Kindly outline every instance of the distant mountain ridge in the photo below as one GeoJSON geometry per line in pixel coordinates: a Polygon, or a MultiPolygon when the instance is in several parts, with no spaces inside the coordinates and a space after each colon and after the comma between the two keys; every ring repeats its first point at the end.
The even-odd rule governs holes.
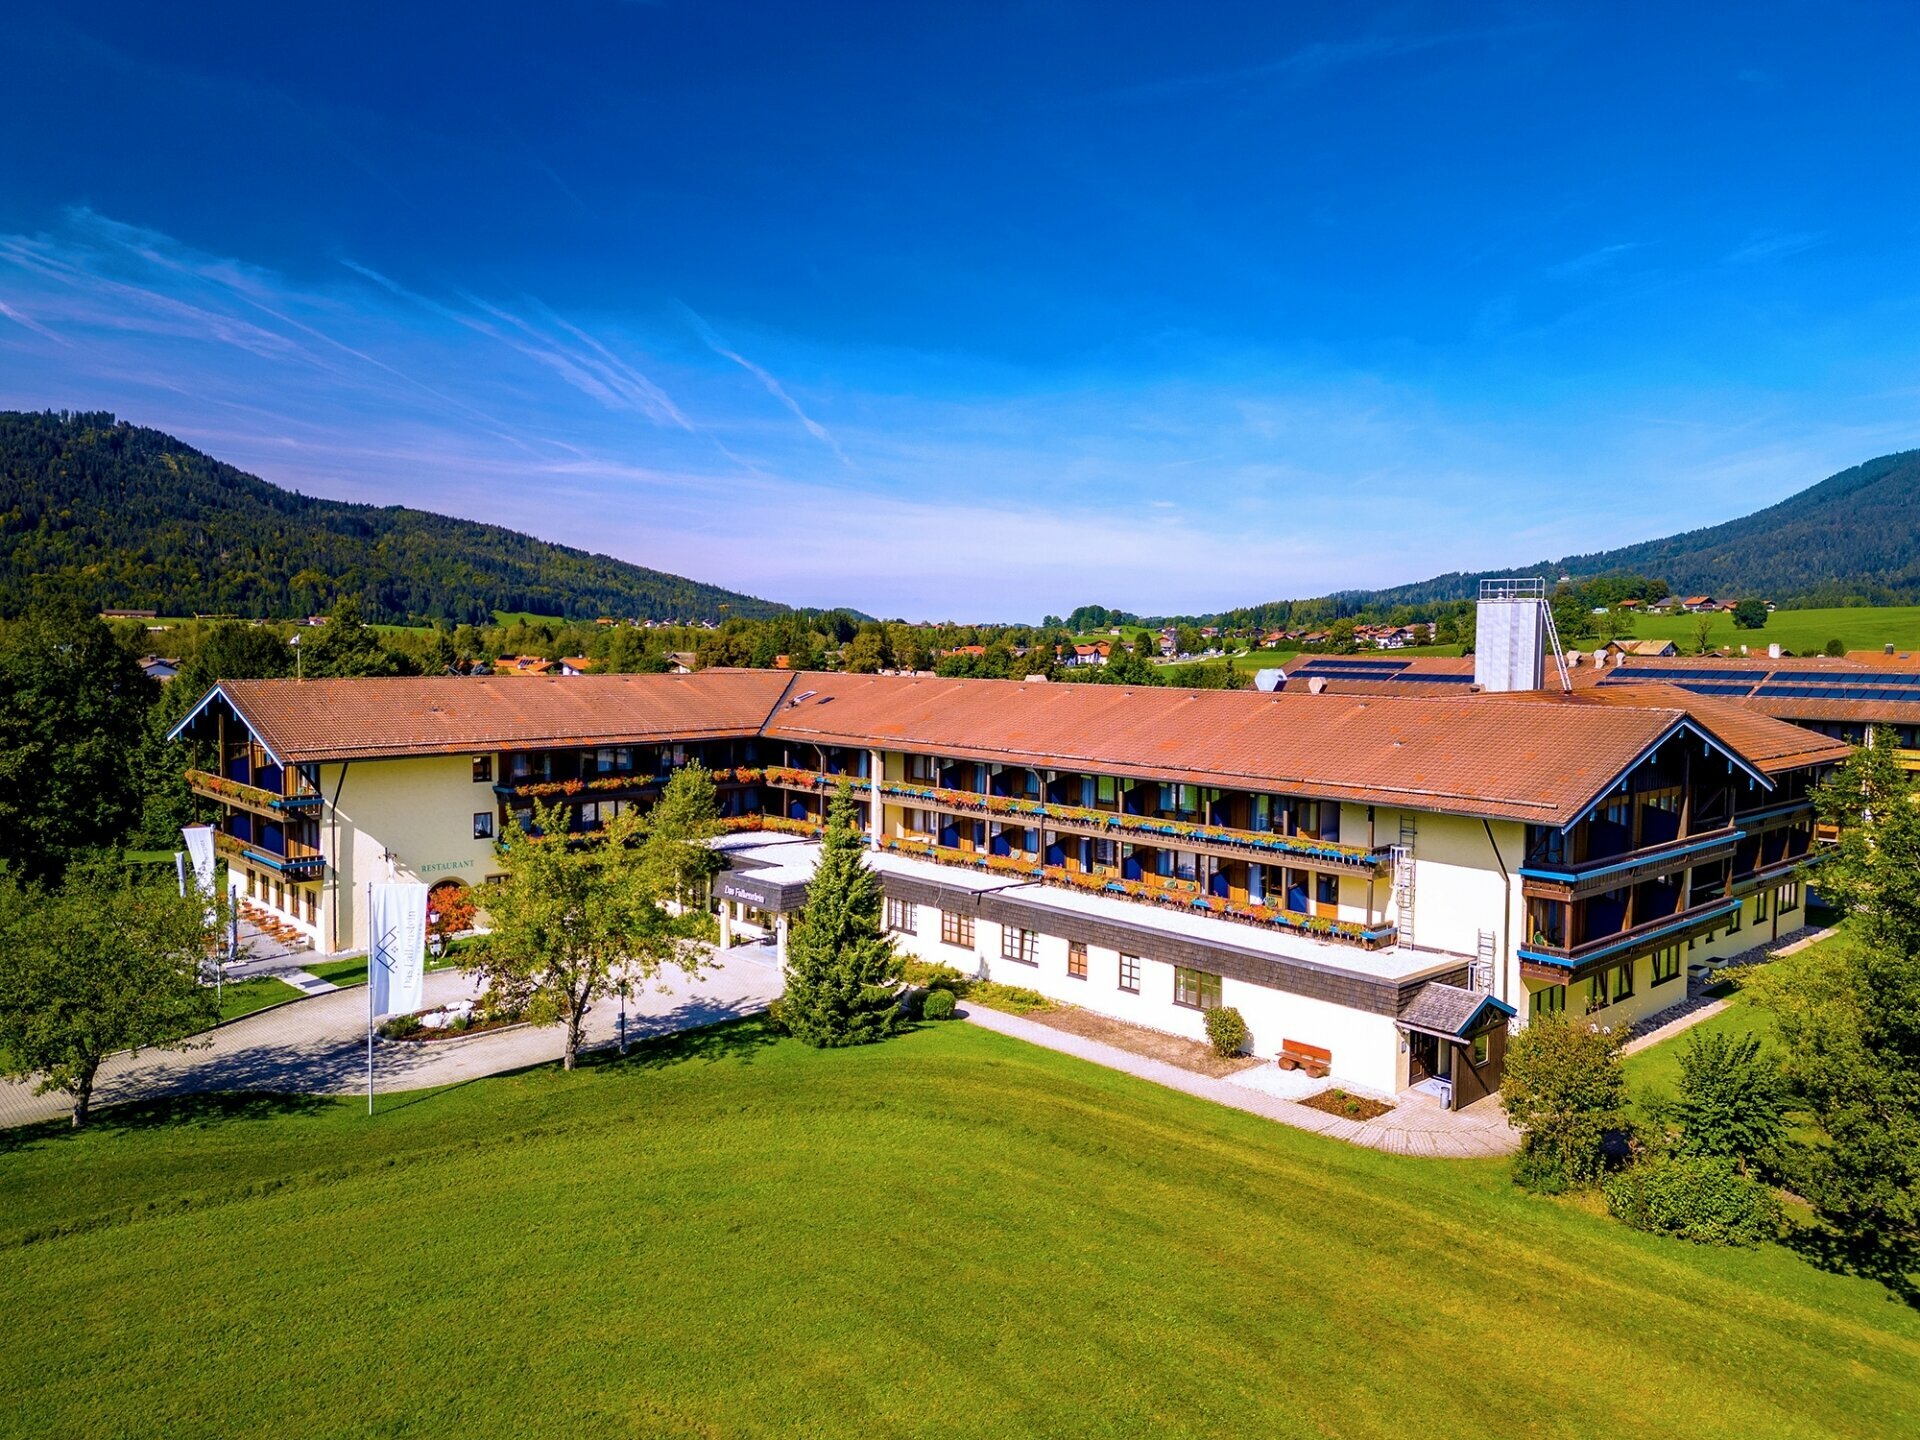
{"type": "Polygon", "coordinates": [[[1678,593],[1832,603],[1863,597],[1882,603],[1920,602],[1920,449],[1875,458],[1832,476],[1772,506],[1728,522],[1619,548],[1475,573],[1455,572],[1407,585],[1368,591],[1342,591],[1332,597],[1347,607],[1412,604],[1474,597],[1480,579],[1511,575],[1568,575],[1577,579],[1612,573],[1636,573],[1665,580],[1678,593]]]}
{"type": "Polygon", "coordinates": [[[294,617],[326,610],[339,596],[355,595],[369,619],[396,623],[423,619],[492,624],[494,610],[687,621],[769,617],[789,612],[783,605],[489,525],[397,506],[383,507],[306,497],[219,462],[163,432],[120,422],[108,413],[0,412],[0,615],[35,602],[68,598],[91,608],[141,608],[165,614],[228,613],[249,617],[294,617]]]}

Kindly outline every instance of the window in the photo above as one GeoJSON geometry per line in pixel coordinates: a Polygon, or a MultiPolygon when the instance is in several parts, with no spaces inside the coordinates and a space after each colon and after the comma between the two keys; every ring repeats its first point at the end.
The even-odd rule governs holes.
{"type": "Polygon", "coordinates": [[[1630,960],[1616,967],[1613,974],[1612,998],[1615,1003],[1631,997],[1634,993],[1634,979],[1635,963],[1630,960]]]}
{"type": "Polygon", "coordinates": [[[494,832],[494,814],[490,811],[473,813],[473,838],[478,839],[491,839],[494,832]]]}
{"type": "Polygon", "coordinates": [[[1735,907],[1728,917],[1726,928],[1726,934],[1731,935],[1737,933],[1742,929],[1744,914],[1744,905],[1735,907]]]}
{"type": "Polygon", "coordinates": [[[1473,1037],[1470,1043],[1470,1064],[1477,1069],[1487,1065],[1490,1057],[1490,1034],[1484,1032],[1473,1037]]]}
{"type": "Polygon", "coordinates": [[[1097,803],[1104,805],[1116,803],[1117,799],[1117,780],[1111,776],[1102,776],[1097,778],[1096,791],[1097,803]]]}
{"type": "Polygon", "coordinates": [[[472,757],[472,782],[477,783],[492,783],[493,761],[491,755],[472,757]]]}
{"type": "Polygon", "coordinates": [[[1756,923],[1766,921],[1768,917],[1768,892],[1763,889],[1755,894],[1754,901],[1754,919],[1756,923]]]}
{"type": "Polygon", "coordinates": [[[1562,1014],[1566,1007],[1567,988],[1565,984],[1554,984],[1531,991],[1529,1008],[1531,1017],[1562,1014]]]}
{"type": "Polygon", "coordinates": [[[308,925],[313,926],[317,924],[316,916],[317,906],[316,892],[308,889],[305,893],[305,917],[308,925]]]}
{"type": "Polygon", "coordinates": [[[1610,1003],[1608,977],[1604,971],[1589,977],[1587,984],[1587,1000],[1586,1009],[1590,1013],[1604,1008],[1610,1003]]]}
{"type": "Polygon", "coordinates": [[[252,899],[258,898],[258,873],[249,868],[246,873],[247,879],[247,898],[252,899]]]}
{"type": "Polygon", "coordinates": [[[1037,932],[1014,926],[1002,926],[1001,954],[1003,958],[1027,965],[1037,965],[1036,953],[1037,932]]]}
{"type": "Polygon", "coordinates": [[[1175,967],[1174,1002],[1184,1007],[1206,1009],[1221,1006],[1222,977],[1186,967],[1175,967]]]}
{"type": "Polygon", "coordinates": [[[886,899],[885,928],[890,931],[905,934],[915,934],[915,908],[912,902],[892,897],[886,899]]]}
{"type": "Polygon", "coordinates": [[[1315,898],[1317,903],[1324,905],[1337,905],[1339,897],[1338,889],[1339,883],[1338,875],[1322,874],[1316,877],[1315,886],[1315,898]]]}
{"type": "Polygon", "coordinates": [[[943,910],[941,920],[941,939],[944,944],[970,949],[974,946],[974,917],[943,910]]]}
{"type": "Polygon", "coordinates": [[[1681,952],[1677,946],[1669,946],[1655,952],[1652,957],[1652,983],[1657,986],[1677,978],[1681,968],[1681,952]]]}
{"type": "Polygon", "coordinates": [[[1122,990],[1138,994],[1140,987],[1140,959],[1136,956],[1121,954],[1119,958],[1118,977],[1118,987],[1122,990]]]}
{"type": "Polygon", "coordinates": [[[1783,915],[1798,909],[1799,902],[1797,882],[1790,882],[1779,887],[1777,894],[1777,913],[1783,915]]]}
{"type": "Polygon", "coordinates": [[[1088,957],[1086,945],[1082,942],[1071,941],[1068,948],[1067,973],[1070,978],[1078,978],[1084,980],[1088,978],[1088,957]]]}

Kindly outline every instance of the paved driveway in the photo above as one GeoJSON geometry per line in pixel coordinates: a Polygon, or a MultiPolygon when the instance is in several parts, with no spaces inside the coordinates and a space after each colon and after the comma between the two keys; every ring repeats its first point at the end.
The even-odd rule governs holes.
{"type": "MultiPolygon", "coordinates": [[[[94,1106],[182,1093],[247,1090],[330,1095],[363,1093],[366,1082],[366,991],[359,987],[321,994],[215,1028],[195,1050],[116,1055],[105,1064],[96,1083],[94,1106]]],[[[629,1039],[666,1034],[761,1010],[782,988],[772,949],[748,945],[728,951],[724,960],[692,981],[669,969],[668,993],[642,992],[627,1003],[629,1039]]],[[[376,1086],[382,1092],[427,1088],[560,1059],[565,1031],[554,1026],[477,1035],[435,1043],[376,1042],[376,1086]]],[[[35,1096],[29,1084],[0,1081],[0,1128],[68,1115],[70,1104],[58,1093],[35,1096]]],[[[472,996],[474,982],[462,971],[439,971],[425,975],[429,1007],[472,996]]],[[[588,1016],[584,1043],[590,1048],[615,1043],[618,1032],[618,1002],[601,1002],[588,1016]]]]}

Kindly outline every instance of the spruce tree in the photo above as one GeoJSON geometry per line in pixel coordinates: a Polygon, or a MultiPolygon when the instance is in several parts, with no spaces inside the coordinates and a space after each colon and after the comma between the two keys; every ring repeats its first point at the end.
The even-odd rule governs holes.
{"type": "Polygon", "coordinates": [[[882,893],[878,879],[863,861],[864,839],[850,789],[844,784],[831,800],[820,862],[810,885],[806,909],[788,942],[787,989],[778,1005],[779,1020],[792,1035],[819,1048],[870,1043],[892,1033],[899,1024],[897,994],[902,961],[882,929],[882,893]]]}

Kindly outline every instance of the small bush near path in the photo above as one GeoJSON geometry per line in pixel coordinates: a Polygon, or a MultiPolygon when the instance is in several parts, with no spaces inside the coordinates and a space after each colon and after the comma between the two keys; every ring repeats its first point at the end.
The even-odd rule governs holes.
{"type": "Polygon", "coordinates": [[[951,965],[908,957],[903,963],[902,978],[908,986],[928,990],[945,990],[957,998],[966,998],[974,982],[961,971],[951,965]]]}
{"type": "Polygon", "coordinates": [[[923,1018],[930,1021],[941,1021],[950,1019],[955,1015],[956,1003],[952,992],[945,989],[933,989],[928,992],[922,1004],[921,1011],[923,1018]]]}
{"type": "Polygon", "coordinates": [[[1209,1007],[1204,1013],[1204,1022],[1209,1041],[1218,1056],[1228,1058],[1239,1053],[1247,1044],[1249,1033],[1244,1019],[1236,1008],[1227,1006],[1209,1007]]]}
{"type": "Polygon", "coordinates": [[[1619,1061],[1620,1037],[1565,1018],[1538,1017],[1511,1040],[1500,1095],[1509,1119],[1522,1133],[1522,1148],[1514,1163],[1513,1177],[1520,1186],[1546,1194],[1594,1184],[1607,1166],[1610,1142],[1631,1132],[1624,1078],[1619,1061]]]}
{"type": "Polygon", "coordinates": [[[1038,991],[1025,987],[987,981],[973,983],[968,992],[968,998],[990,1008],[1018,1015],[1023,1015],[1052,1009],[1056,1002],[1038,991]]]}
{"type": "Polygon", "coordinates": [[[1603,1188],[1610,1214],[1634,1228],[1703,1244],[1749,1246],[1775,1239],[1780,1234],[1782,1215],[1779,1202],[1769,1189],[1743,1174],[1731,1158],[1713,1156],[1669,1155],[1650,1158],[1609,1178],[1603,1188]]]}

